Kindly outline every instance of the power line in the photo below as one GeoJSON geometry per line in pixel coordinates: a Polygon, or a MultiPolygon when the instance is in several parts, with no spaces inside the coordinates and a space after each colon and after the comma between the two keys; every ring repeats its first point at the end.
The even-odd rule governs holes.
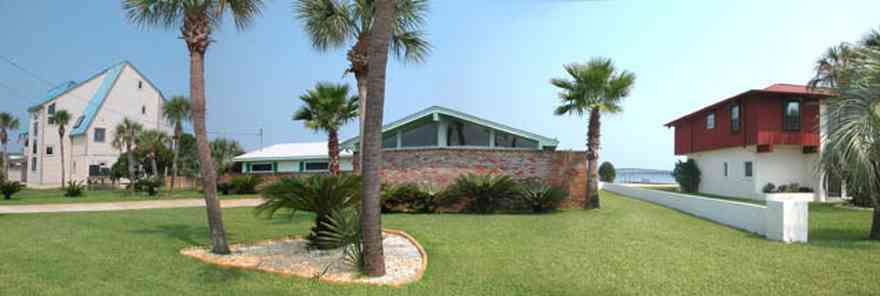
{"type": "MultiPolygon", "coordinates": [[[[29,76],[46,84],[50,87],[56,87],[53,83],[28,70],[22,66],[16,63],[4,56],[0,56],[4,61],[23,72],[27,73],[29,76]]],[[[227,131],[214,132],[208,131],[209,134],[224,134],[222,135],[230,134],[254,136],[260,136],[262,140],[262,128],[260,128],[258,132],[225,132],[227,131]]],[[[65,93],[76,99],[78,99],[84,102],[88,105],[94,104],[91,100],[83,98],[72,92],[65,93]]],[[[144,122],[160,125],[166,128],[173,128],[172,125],[161,122],[148,119],[143,119],[144,122]]],[[[113,109],[105,105],[104,107],[98,106],[103,109],[120,115],[124,117],[128,116],[125,112],[113,109]]],[[[21,95],[21,93],[5,84],[0,84],[5,88],[20,95],[24,98],[25,96],[21,95]]]]}

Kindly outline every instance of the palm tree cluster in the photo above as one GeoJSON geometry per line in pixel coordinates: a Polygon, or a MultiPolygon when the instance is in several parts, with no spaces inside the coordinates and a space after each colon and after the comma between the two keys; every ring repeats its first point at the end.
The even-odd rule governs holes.
{"type": "MultiPolygon", "coordinates": [[[[365,261],[364,270],[368,275],[379,276],[385,273],[381,242],[381,221],[379,215],[379,188],[381,181],[377,171],[381,157],[381,128],[386,67],[389,47],[404,61],[423,61],[430,49],[422,30],[427,9],[427,0],[294,0],[296,18],[302,21],[314,47],[319,50],[325,51],[352,43],[347,56],[350,64],[345,73],[354,73],[360,99],[348,98],[347,87],[335,87],[338,92],[322,93],[319,88],[303,97],[345,98],[336,109],[340,114],[326,115],[326,105],[336,104],[335,99],[315,99],[314,105],[306,101],[305,111],[297,113],[296,118],[315,128],[327,131],[330,138],[334,137],[338,127],[357,114],[361,116],[362,165],[364,178],[363,191],[364,201],[361,205],[361,220],[363,228],[365,261]],[[349,106],[360,102],[360,112],[353,112],[349,106]]],[[[230,15],[237,29],[247,29],[261,13],[264,3],[260,0],[123,0],[123,7],[132,23],[145,27],[156,27],[179,30],[181,39],[186,43],[190,59],[190,95],[192,99],[190,116],[196,136],[201,174],[205,181],[205,199],[213,254],[230,254],[216,192],[216,172],[206,130],[204,65],[205,55],[210,44],[214,42],[211,38],[213,32],[219,29],[225,16],[230,15]]],[[[129,150],[132,142],[130,135],[122,144],[129,150]]]]}
{"type": "Polygon", "coordinates": [[[813,87],[821,86],[828,87],[835,96],[824,101],[827,110],[822,114],[824,121],[828,123],[828,130],[823,136],[820,157],[820,170],[838,175],[846,181],[847,191],[857,198],[867,199],[875,210],[869,239],[880,240],[880,31],[873,30],[855,46],[847,46],[847,56],[830,55],[842,46],[832,48],[817,62],[816,75],[810,82],[813,87]]]}
{"type": "Polygon", "coordinates": [[[0,181],[5,181],[8,176],[9,160],[7,146],[10,136],[10,131],[15,130],[19,128],[20,122],[18,118],[11,114],[3,111],[0,115],[0,145],[2,145],[2,161],[3,165],[0,172],[0,181]]]}

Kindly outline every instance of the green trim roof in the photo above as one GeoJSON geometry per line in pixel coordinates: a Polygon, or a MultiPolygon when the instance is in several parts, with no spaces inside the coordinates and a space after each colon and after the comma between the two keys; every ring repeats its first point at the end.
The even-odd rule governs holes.
{"type": "MultiPolygon", "coordinates": [[[[556,147],[558,144],[558,140],[519,129],[495,122],[484,119],[452,109],[438,106],[433,106],[383,126],[382,133],[398,128],[422,118],[429,116],[444,115],[460,119],[515,135],[521,137],[539,142],[539,147],[556,147]]],[[[340,146],[349,148],[358,143],[359,137],[353,137],[342,142],[340,146]]]]}

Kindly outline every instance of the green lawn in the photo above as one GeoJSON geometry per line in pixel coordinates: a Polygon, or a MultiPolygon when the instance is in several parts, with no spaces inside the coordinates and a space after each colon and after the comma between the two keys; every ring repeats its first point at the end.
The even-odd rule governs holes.
{"type": "MultiPolygon", "coordinates": [[[[0,195],[0,206],[5,205],[48,204],[67,203],[111,202],[126,201],[161,200],[195,198],[202,198],[204,194],[190,190],[184,190],[176,191],[172,194],[165,189],[157,196],[148,196],[143,193],[137,193],[133,195],[124,190],[108,190],[86,191],[84,196],[73,198],[64,197],[64,191],[60,189],[31,189],[29,188],[17,193],[9,200],[2,199],[0,195]]],[[[221,199],[246,198],[253,198],[257,195],[230,195],[226,196],[220,195],[221,199]]]]}
{"type": "MultiPolygon", "coordinates": [[[[329,284],[259,272],[217,268],[177,254],[180,248],[208,243],[204,209],[193,208],[91,213],[0,215],[0,290],[3,295],[296,295],[628,295],[865,295],[880,292],[880,243],[863,241],[869,226],[871,213],[816,205],[811,206],[811,243],[786,245],[651,204],[603,192],[603,209],[590,211],[570,210],[548,215],[384,215],[385,227],[406,230],[422,243],[429,255],[429,267],[422,281],[399,288],[329,284]]],[[[291,225],[284,217],[271,221],[254,219],[250,208],[224,209],[224,216],[231,241],[257,240],[306,233],[309,216],[298,215],[291,225]]]]}

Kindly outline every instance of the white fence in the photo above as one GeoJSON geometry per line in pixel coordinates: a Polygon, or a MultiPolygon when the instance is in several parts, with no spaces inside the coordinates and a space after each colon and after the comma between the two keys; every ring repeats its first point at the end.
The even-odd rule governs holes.
{"type": "Polygon", "coordinates": [[[627,185],[605,183],[600,187],[607,191],[672,208],[736,228],[763,235],[769,239],[787,242],[806,242],[808,230],[808,209],[809,199],[792,198],[767,200],[767,206],[696,196],[665,191],[648,189],[627,185]]]}

